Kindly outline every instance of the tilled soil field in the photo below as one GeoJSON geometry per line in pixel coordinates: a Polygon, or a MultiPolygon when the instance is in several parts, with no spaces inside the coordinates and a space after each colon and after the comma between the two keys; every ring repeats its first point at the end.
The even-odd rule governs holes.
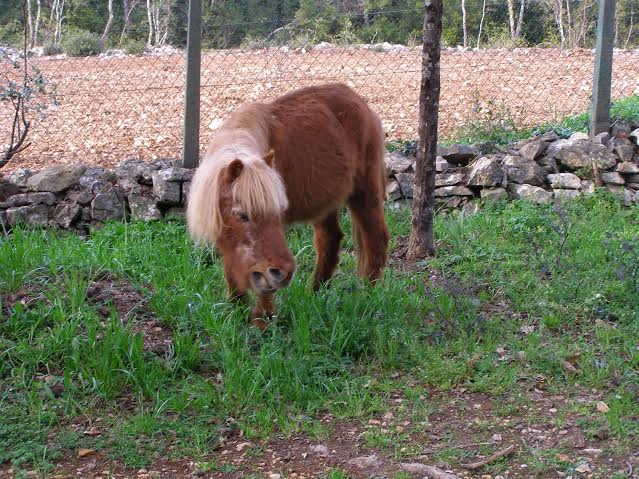
{"type": "MultiPolygon", "coordinates": [[[[31,146],[4,168],[5,172],[24,167],[38,169],[52,164],[81,162],[111,167],[130,155],[149,160],[159,157],[176,157],[180,154],[185,70],[183,54],[159,56],[90,57],[84,58],[37,58],[32,61],[55,86],[58,104],[47,109],[43,119],[34,121],[30,135],[31,146]]],[[[416,138],[417,130],[421,53],[419,47],[380,51],[358,48],[332,48],[312,51],[285,51],[281,49],[239,51],[235,50],[206,52],[202,60],[202,151],[211,132],[220,125],[227,114],[244,101],[270,99],[298,87],[332,81],[344,81],[364,95],[383,120],[389,139],[416,138]]],[[[531,49],[465,51],[450,49],[443,52],[441,61],[442,83],[440,134],[448,137],[462,125],[482,115],[512,116],[518,123],[531,125],[586,110],[591,92],[594,54],[592,50],[531,49]]],[[[615,52],[613,98],[639,93],[639,52],[615,52]]],[[[6,103],[0,106],[0,120],[3,125],[0,143],[5,144],[9,137],[11,112],[6,103]]]]}

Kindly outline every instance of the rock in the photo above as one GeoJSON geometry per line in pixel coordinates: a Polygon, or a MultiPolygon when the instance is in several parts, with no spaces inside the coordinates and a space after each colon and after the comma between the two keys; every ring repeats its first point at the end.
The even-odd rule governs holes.
{"type": "Polygon", "coordinates": [[[85,189],[75,190],[67,192],[66,199],[69,201],[75,202],[82,205],[86,205],[90,203],[94,199],[95,195],[89,190],[85,189]]]}
{"type": "Polygon", "coordinates": [[[639,128],[637,128],[629,134],[629,138],[635,145],[639,144],[639,128]]]}
{"type": "Polygon", "coordinates": [[[28,179],[34,174],[30,169],[19,168],[19,169],[13,171],[7,178],[8,181],[21,188],[26,188],[28,179]]]}
{"type": "Polygon", "coordinates": [[[106,183],[115,183],[117,179],[115,174],[112,170],[101,167],[94,167],[88,167],[84,173],[83,177],[89,177],[104,181],[106,183]]]}
{"type": "Polygon", "coordinates": [[[131,213],[131,219],[136,220],[147,221],[158,220],[162,218],[162,214],[156,203],[152,198],[136,195],[128,195],[128,201],[131,213]]]}
{"type": "Polygon", "coordinates": [[[473,196],[473,192],[467,188],[462,186],[448,186],[435,189],[434,196],[436,197],[459,196],[473,196]]]}
{"type": "Polygon", "coordinates": [[[142,195],[143,189],[142,185],[132,178],[122,178],[117,181],[117,187],[120,188],[128,194],[138,195],[142,195]]]}
{"type": "Polygon", "coordinates": [[[594,194],[596,190],[596,187],[594,182],[590,180],[582,180],[581,183],[581,189],[584,194],[594,194]]]}
{"type": "Polygon", "coordinates": [[[528,184],[536,186],[540,186],[544,184],[544,176],[540,166],[536,162],[524,158],[520,156],[508,155],[502,160],[502,166],[506,172],[506,176],[509,183],[528,184]]]}
{"type": "Polygon", "coordinates": [[[415,158],[411,158],[403,155],[397,152],[392,152],[385,155],[384,162],[386,167],[386,171],[388,176],[394,175],[398,173],[414,172],[415,158]]]}
{"type": "Polygon", "coordinates": [[[632,174],[639,174],[639,165],[629,161],[626,161],[619,163],[616,168],[616,171],[619,173],[631,175],[632,174]]]}
{"type": "Polygon", "coordinates": [[[528,143],[519,150],[519,155],[528,160],[533,161],[537,160],[544,153],[548,147],[548,143],[540,140],[536,140],[528,143]]]}
{"type": "Polygon", "coordinates": [[[460,184],[465,183],[466,179],[466,175],[464,171],[460,169],[460,170],[449,171],[444,173],[436,174],[435,179],[435,187],[447,186],[451,186],[460,184]]]}
{"type": "Polygon", "coordinates": [[[611,133],[610,131],[612,137],[621,138],[629,138],[631,131],[631,126],[627,121],[623,120],[617,120],[611,127],[611,133]]]}
{"type": "Polygon", "coordinates": [[[562,149],[571,147],[574,143],[567,139],[560,139],[550,144],[546,151],[546,155],[553,158],[557,158],[557,156],[562,149]]]}
{"type": "Polygon", "coordinates": [[[88,456],[93,455],[97,452],[96,451],[92,449],[91,449],[82,448],[78,450],[78,457],[80,458],[88,456]]]}
{"type": "Polygon", "coordinates": [[[553,189],[553,198],[556,200],[560,200],[573,199],[577,198],[581,196],[581,192],[575,189],[553,189]]]}
{"type": "Polygon", "coordinates": [[[15,226],[20,223],[29,226],[48,226],[49,214],[50,207],[46,205],[38,205],[36,206],[23,206],[10,208],[5,211],[6,223],[11,227],[15,226]]]}
{"type": "Polygon", "coordinates": [[[437,155],[436,160],[436,172],[442,173],[447,171],[450,167],[450,164],[442,157],[437,155]]]}
{"type": "Polygon", "coordinates": [[[629,183],[639,183],[639,174],[633,174],[626,177],[626,182],[629,183]]]}
{"type": "Polygon", "coordinates": [[[465,203],[463,207],[463,211],[466,215],[470,215],[477,214],[481,209],[481,205],[480,205],[479,201],[472,201],[465,203]]]}
{"type": "Polygon", "coordinates": [[[469,168],[467,186],[479,186],[483,187],[500,186],[504,183],[505,177],[505,171],[499,163],[496,157],[492,156],[486,156],[479,158],[471,164],[469,168]]]}
{"type": "Polygon", "coordinates": [[[546,142],[551,143],[556,141],[560,139],[556,132],[552,130],[551,130],[535,138],[537,139],[546,142]]]}
{"type": "Polygon", "coordinates": [[[172,206],[165,211],[164,216],[166,218],[177,218],[184,219],[185,217],[185,209],[181,206],[172,206]]]}
{"type": "Polygon", "coordinates": [[[148,185],[152,185],[152,176],[153,172],[160,169],[161,164],[155,162],[151,164],[132,158],[128,158],[118,165],[115,170],[116,177],[119,179],[124,178],[131,178],[142,184],[148,185]]]}
{"type": "Polygon", "coordinates": [[[167,169],[153,172],[152,176],[153,180],[153,195],[157,198],[159,203],[165,205],[177,205],[181,204],[181,183],[183,175],[182,172],[176,170],[186,170],[179,168],[169,168],[167,169]]]}
{"type": "Polygon", "coordinates": [[[95,197],[91,204],[91,216],[93,220],[100,221],[118,220],[126,218],[126,207],[123,196],[116,188],[111,185],[105,185],[95,197]]]}
{"type": "Polygon", "coordinates": [[[465,166],[472,160],[480,155],[482,153],[475,147],[466,145],[456,144],[449,147],[438,148],[437,155],[442,157],[451,164],[461,166],[465,166]]]}
{"type": "Polygon", "coordinates": [[[435,197],[435,203],[437,207],[444,208],[458,208],[464,201],[463,197],[457,196],[447,196],[445,197],[435,197]]]}
{"type": "Polygon", "coordinates": [[[56,202],[56,197],[53,193],[47,192],[36,192],[38,193],[17,194],[10,197],[4,202],[0,206],[4,208],[43,204],[51,206],[56,202]]]}
{"type": "Polygon", "coordinates": [[[545,174],[554,174],[559,173],[559,169],[555,158],[551,156],[545,156],[536,161],[542,168],[542,170],[548,172],[545,174]]]}
{"type": "Polygon", "coordinates": [[[27,188],[33,191],[40,191],[57,193],[65,191],[75,185],[83,175],[86,170],[85,165],[54,165],[31,176],[27,181],[27,188]]]}
{"type": "Polygon", "coordinates": [[[401,191],[404,197],[408,198],[412,198],[413,196],[414,189],[415,175],[411,173],[401,173],[396,175],[397,180],[399,184],[401,191]]]}
{"type": "Polygon", "coordinates": [[[309,448],[309,449],[311,453],[324,457],[328,457],[330,454],[329,449],[324,445],[314,445],[309,448]]]}
{"type": "Polygon", "coordinates": [[[610,134],[607,132],[602,132],[592,138],[592,141],[599,144],[606,145],[610,138],[610,134]]]}
{"type": "Polygon", "coordinates": [[[619,145],[614,148],[614,151],[622,162],[629,162],[633,160],[634,156],[634,145],[619,145]]]}
{"type": "Polygon", "coordinates": [[[634,203],[639,203],[639,191],[636,191],[633,195],[631,199],[631,202],[634,203]]]}
{"type": "Polygon", "coordinates": [[[616,172],[605,172],[600,175],[601,179],[605,184],[620,185],[625,184],[625,179],[620,173],[616,172]]]}
{"type": "Polygon", "coordinates": [[[384,463],[374,454],[367,456],[362,456],[353,458],[347,461],[347,465],[348,464],[362,470],[372,470],[378,468],[384,463]]]}
{"type": "Polygon", "coordinates": [[[612,194],[618,197],[622,201],[625,206],[629,206],[632,202],[635,192],[626,188],[622,186],[610,184],[605,186],[612,194]]]}
{"type": "Polygon", "coordinates": [[[400,199],[402,196],[402,192],[398,181],[394,179],[388,181],[386,188],[386,196],[388,201],[394,201],[400,199]]]}
{"type": "Polygon", "coordinates": [[[510,196],[515,199],[526,199],[534,202],[540,204],[550,203],[552,200],[552,193],[549,192],[540,187],[524,184],[508,183],[507,189],[510,196]]]}
{"type": "Polygon", "coordinates": [[[451,474],[437,467],[418,463],[400,463],[399,466],[402,470],[414,475],[428,479],[428,478],[435,479],[460,479],[458,475],[451,474]]]}
{"type": "Polygon", "coordinates": [[[61,227],[65,229],[69,229],[72,225],[80,219],[82,215],[82,207],[77,204],[65,203],[60,203],[55,209],[53,213],[53,218],[57,224],[61,227]]]}
{"type": "Polygon", "coordinates": [[[606,170],[616,165],[617,161],[616,155],[610,151],[603,145],[598,144],[588,141],[583,141],[563,148],[555,154],[555,158],[566,167],[574,170],[591,166],[593,162],[602,170],[606,170]]]}
{"type": "Polygon", "coordinates": [[[571,173],[560,173],[556,174],[552,174],[548,175],[548,180],[550,184],[553,189],[571,189],[576,190],[581,189],[581,180],[578,176],[571,173]]]}
{"type": "Polygon", "coordinates": [[[4,202],[8,198],[19,193],[21,189],[15,184],[0,177],[0,202],[4,202]]]}
{"type": "Polygon", "coordinates": [[[184,181],[182,184],[182,201],[185,205],[187,201],[189,196],[191,184],[191,183],[190,179],[189,181],[184,181]]]}
{"type": "Polygon", "coordinates": [[[480,196],[482,200],[502,200],[508,198],[508,194],[505,188],[497,187],[499,188],[494,188],[482,189],[480,192],[480,196]]]}

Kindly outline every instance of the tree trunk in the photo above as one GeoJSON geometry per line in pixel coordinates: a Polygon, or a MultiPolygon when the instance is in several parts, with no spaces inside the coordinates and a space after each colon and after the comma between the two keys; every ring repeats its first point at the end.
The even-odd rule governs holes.
{"type": "Polygon", "coordinates": [[[633,32],[634,23],[633,21],[634,17],[633,4],[634,3],[630,2],[630,13],[629,17],[630,19],[630,23],[627,36],[625,42],[623,46],[624,49],[627,48],[632,36],[633,32]]]}
{"type": "Polygon", "coordinates": [[[434,200],[435,180],[435,162],[437,146],[437,136],[440,89],[440,64],[442,23],[443,7],[442,0],[425,0],[425,8],[420,99],[419,146],[417,157],[412,219],[407,256],[409,260],[418,260],[434,254],[435,249],[433,227],[435,208],[434,200]]]}
{"type": "Polygon", "coordinates": [[[558,0],[558,4],[557,19],[556,19],[560,36],[561,43],[561,47],[563,48],[565,43],[565,36],[563,22],[563,0],[558,0]]]}
{"type": "Polygon", "coordinates": [[[152,4],[151,0],[147,0],[147,13],[148,19],[149,33],[147,41],[147,45],[151,46],[154,35],[154,26],[152,8],[152,4]]]}
{"type": "Polygon", "coordinates": [[[32,37],[31,38],[31,43],[30,48],[33,48],[37,46],[38,42],[38,33],[40,24],[41,14],[41,0],[37,0],[37,10],[35,24],[32,37]]]}
{"type": "Polygon", "coordinates": [[[525,11],[525,0],[521,0],[520,7],[519,16],[515,33],[515,36],[517,39],[520,38],[523,24],[523,20],[525,11]]]}
{"type": "Polygon", "coordinates": [[[514,0],[508,0],[508,5],[509,23],[509,27],[511,38],[511,39],[515,40],[515,25],[514,0]]]}
{"type": "Polygon", "coordinates": [[[482,17],[481,15],[479,30],[477,40],[477,48],[481,47],[480,46],[480,43],[483,26],[485,17],[486,9],[486,0],[483,0],[482,9],[482,17]]]}
{"type": "Polygon", "coordinates": [[[26,0],[27,16],[29,36],[29,48],[33,48],[34,25],[33,19],[32,8],[32,0],[26,0]]]}
{"type": "Polygon", "coordinates": [[[113,0],[108,0],[108,17],[106,25],[103,33],[101,39],[104,43],[107,40],[112,26],[113,20],[113,0]]]}
{"type": "Polygon", "coordinates": [[[60,39],[61,33],[62,23],[64,19],[64,12],[65,0],[54,0],[55,10],[55,26],[54,39],[53,44],[57,45],[60,39]]]}
{"type": "Polygon", "coordinates": [[[466,47],[468,46],[468,40],[467,21],[466,0],[461,0],[462,17],[463,35],[463,46],[466,47]]]}

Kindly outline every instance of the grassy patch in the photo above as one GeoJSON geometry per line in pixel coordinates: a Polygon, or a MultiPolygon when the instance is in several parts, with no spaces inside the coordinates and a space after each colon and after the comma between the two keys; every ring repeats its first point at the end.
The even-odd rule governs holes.
{"type": "MultiPolygon", "coordinates": [[[[293,284],[278,297],[279,320],[264,334],[246,324],[247,310],[227,302],[220,263],[205,249],[193,248],[180,221],[158,224],[109,224],[86,240],[65,233],[17,230],[0,241],[0,461],[11,461],[19,468],[46,468],[66,451],[90,446],[135,468],[148,467],[158,456],[189,457],[211,471],[222,468],[209,458],[230,426],[242,430],[247,438],[302,432],[313,437],[326,437],[331,429],[314,420],[326,411],[338,418],[379,418],[399,391],[406,399],[408,418],[427,425],[435,407],[424,394],[460,387],[500,399],[497,414],[530,416],[524,402],[511,399],[513,390],[542,382],[549,391],[559,390],[568,395],[582,387],[599,391],[611,410],[599,415],[592,407],[580,413],[580,422],[589,435],[605,427],[621,447],[639,434],[637,398],[639,315],[636,305],[636,280],[629,267],[639,231],[639,208],[623,208],[610,196],[601,194],[561,206],[535,206],[522,202],[490,205],[471,217],[458,212],[436,218],[437,256],[409,270],[394,261],[381,287],[365,288],[355,279],[350,239],[346,240],[341,268],[331,287],[313,296],[308,285],[314,259],[310,228],[293,226],[288,235],[300,269],[293,284]],[[123,314],[110,302],[106,313],[89,295],[93,283],[106,275],[136,287],[160,327],[170,331],[174,345],[159,355],[146,349],[144,331],[137,327],[147,320],[142,306],[123,314]],[[88,419],[101,418],[105,431],[98,437],[79,436],[69,423],[88,419]],[[570,359],[577,372],[568,372],[561,364],[570,359]]],[[[397,458],[414,454],[408,433],[371,432],[363,438],[364,446],[394,449],[397,458]]],[[[408,210],[387,212],[394,243],[409,232],[408,210]]],[[[462,461],[462,452],[452,449],[439,452],[441,460],[462,461]]],[[[490,425],[476,422],[473,431],[482,435],[490,425]]],[[[260,457],[258,447],[249,454],[260,457]]]]}

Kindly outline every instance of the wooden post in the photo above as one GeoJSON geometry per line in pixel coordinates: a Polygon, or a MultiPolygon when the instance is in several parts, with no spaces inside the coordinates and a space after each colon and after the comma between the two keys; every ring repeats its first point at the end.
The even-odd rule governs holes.
{"type": "Polygon", "coordinates": [[[184,111],[182,162],[185,168],[194,168],[198,166],[199,160],[200,101],[200,76],[201,54],[201,0],[189,0],[187,48],[186,69],[186,77],[184,111]]]}
{"type": "Polygon", "coordinates": [[[616,0],[599,0],[599,8],[597,26],[596,48],[592,97],[590,133],[591,137],[603,132],[607,132],[610,127],[610,110],[613,54],[615,23],[616,0]]]}
{"type": "Polygon", "coordinates": [[[424,258],[433,254],[435,250],[433,227],[435,210],[434,197],[436,168],[435,163],[437,144],[438,117],[440,93],[440,66],[443,5],[442,0],[424,0],[425,7],[420,98],[419,141],[419,146],[417,154],[416,171],[411,228],[407,256],[411,260],[416,260],[424,258]]]}

